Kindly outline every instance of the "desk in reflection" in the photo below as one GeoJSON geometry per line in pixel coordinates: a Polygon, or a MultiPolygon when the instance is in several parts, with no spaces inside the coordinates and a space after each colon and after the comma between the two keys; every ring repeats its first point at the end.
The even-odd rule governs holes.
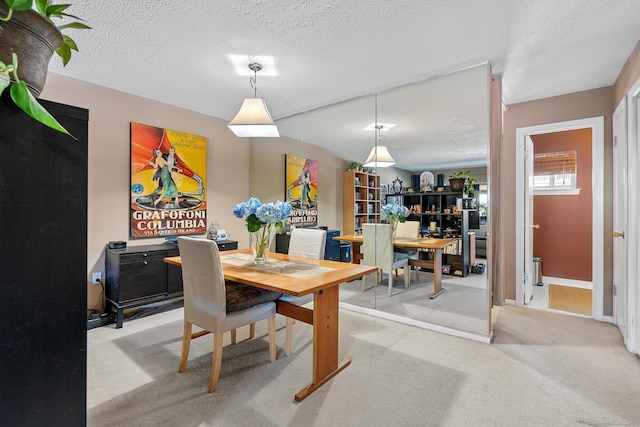
{"type": "MultiPolygon", "coordinates": [[[[404,238],[395,238],[393,241],[394,247],[401,247],[413,249],[428,249],[433,250],[434,254],[433,260],[410,260],[410,265],[420,268],[428,268],[433,269],[434,279],[434,290],[430,298],[434,299],[446,290],[442,286],[442,249],[447,246],[457,244],[457,239],[416,238],[404,238]]],[[[333,237],[336,240],[345,241],[351,243],[352,247],[352,263],[360,263],[363,257],[360,251],[363,240],[362,235],[356,234],[333,237]]]]}

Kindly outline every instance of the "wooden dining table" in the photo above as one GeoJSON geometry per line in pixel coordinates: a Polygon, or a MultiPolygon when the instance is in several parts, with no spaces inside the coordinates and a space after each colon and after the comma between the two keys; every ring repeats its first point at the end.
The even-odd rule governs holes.
{"type": "MultiPolygon", "coordinates": [[[[301,296],[313,293],[314,297],[313,309],[277,301],[277,312],[288,317],[313,325],[313,346],[312,379],[311,383],[295,394],[295,400],[300,402],[336,375],[351,363],[350,358],[340,363],[338,352],[339,322],[339,284],[376,271],[376,267],[354,264],[292,256],[276,253],[270,253],[268,262],[264,265],[255,265],[249,249],[222,252],[220,256],[225,280],[230,280],[293,296],[301,296]]],[[[177,256],[163,259],[169,264],[181,266],[181,258],[177,256]]]]}
{"type": "MultiPolygon", "coordinates": [[[[447,246],[452,245],[457,243],[458,239],[422,238],[415,238],[399,237],[393,239],[393,243],[394,247],[401,247],[413,249],[428,249],[433,250],[434,255],[433,260],[410,260],[409,263],[417,268],[433,268],[434,284],[433,293],[429,299],[434,299],[446,290],[442,287],[442,249],[447,246]]],[[[351,253],[353,263],[359,263],[362,258],[360,251],[361,246],[363,242],[363,236],[360,234],[353,234],[349,235],[334,236],[333,240],[345,241],[351,243],[352,247],[351,253]]]]}

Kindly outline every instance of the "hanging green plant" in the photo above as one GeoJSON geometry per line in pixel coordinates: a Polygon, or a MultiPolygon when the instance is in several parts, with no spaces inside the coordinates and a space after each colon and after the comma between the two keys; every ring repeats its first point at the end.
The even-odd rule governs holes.
{"type": "Polygon", "coordinates": [[[24,82],[19,79],[17,75],[18,64],[17,61],[17,55],[14,53],[12,58],[14,63],[7,65],[0,61],[0,92],[4,91],[10,84],[10,73],[13,74],[14,82],[10,89],[10,95],[15,104],[28,115],[43,124],[55,130],[66,134],[77,140],[73,135],[72,135],[43,107],[31,93],[24,82]]]}
{"type": "MultiPolygon", "coordinates": [[[[28,115],[39,122],[55,130],[73,137],[36,99],[40,89],[30,89],[26,82],[19,77],[18,66],[18,54],[13,51],[13,46],[9,46],[3,50],[12,52],[10,64],[8,58],[4,58],[6,62],[0,61],[0,96],[8,88],[12,101],[28,115]],[[36,92],[35,97],[31,90],[36,92]]],[[[2,0],[0,4],[0,11],[7,13],[3,17],[0,13],[0,23],[10,21],[15,18],[16,13],[35,13],[41,15],[54,27],[53,31],[57,31],[59,39],[61,30],[70,28],[77,29],[91,29],[86,24],[76,21],[59,26],[55,26],[51,20],[53,18],[64,18],[81,19],[65,12],[71,4],[53,4],[48,0],[9,0],[2,0]],[[32,9],[35,3],[36,10],[32,9]]],[[[78,51],[75,41],[67,35],[62,34],[62,38],[55,48],[55,52],[61,57],[64,66],[70,61],[73,50],[78,51]]],[[[0,44],[8,44],[11,42],[5,39],[4,28],[0,24],[0,44]]],[[[46,68],[43,73],[46,77],[46,68]]],[[[48,65],[49,53],[46,63],[48,65]]]]}

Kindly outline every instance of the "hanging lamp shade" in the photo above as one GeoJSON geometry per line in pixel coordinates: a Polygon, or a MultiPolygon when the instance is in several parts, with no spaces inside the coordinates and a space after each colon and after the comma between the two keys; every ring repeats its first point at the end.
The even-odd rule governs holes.
{"type": "Polygon", "coordinates": [[[373,147],[368,157],[363,166],[368,167],[388,167],[396,164],[395,160],[391,156],[386,146],[378,145],[373,147]]]}
{"type": "Polygon", "coordinates": [[[234,133],[237,137],[280,137],[279,132],[262,98],[245,98],[240,109],[236,115],[227,125],[234,133]]]}

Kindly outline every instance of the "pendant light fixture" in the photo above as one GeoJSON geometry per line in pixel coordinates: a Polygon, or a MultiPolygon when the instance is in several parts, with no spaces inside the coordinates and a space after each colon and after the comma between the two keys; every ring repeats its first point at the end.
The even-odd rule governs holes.
{"type": "Polygon", "coordinates": [[[380,132],[383,126],[379,124],[375,126],[376,132],[376,145],[372,148],[370,153],[363,166],[368,167],[388,167],[397,164],[393,158],[390,154],[386,146],[382,144],[386,141],[386,137],[380,134],[380,132]]]}
{"type": "Polygon", "coordinates": [[[280,137],[279,132],[262,98],[257,98],[257,83],[256,85],[257,72],[262,69],[262,65],[258,63],[250,63],[249,67],[254,73],[254,77],[250,79],[251,85],[254,90],[254,98],[245,98],[240,109],[234,118],[227,125],[234,133],[237,137],[280,137]]]}

